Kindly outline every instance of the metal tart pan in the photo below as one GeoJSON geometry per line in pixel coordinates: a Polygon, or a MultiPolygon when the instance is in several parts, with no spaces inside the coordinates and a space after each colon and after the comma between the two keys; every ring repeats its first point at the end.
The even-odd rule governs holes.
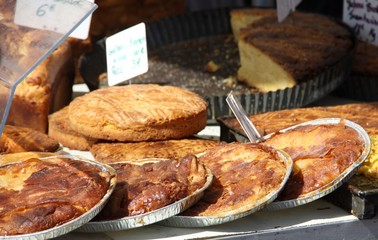
{"type": "MultiPolygon", "coordinates": [[[[339,187],[355,174],[366,159],[370,153],[372,145],[369,136],[365,130],[359,125],[351,121],[345,119],[335,118],[322,118],[302,123],[285,129],[278,132],[284,132],[295,128],[299,126],[310,125],[321,125],[338,124],[343,121],[345,125],[353,129],[358,133],[362,140],[364,144],[364,148],[360,156],[356,160],[353,164],[352,164],[346,169],[336,178],[332,181],[316,190],[306,194],[296,199],[281,201],[275,201],[267,205],[265,209],[270,210],[276,210],[289,208],[299,206],[316,200],[323,197],[337,189],[339,187]]],[[[264,140],[270,138],[274,133],[264,136],[264,140]]]]}
{"type": "MultiPolygon", "coordinates": [[[[335,89],[349,76],[356,43],[355,38],[353,48],[343,58],[306,81],[289,88],[263,93],[257,91],[235,81],[230,85],[224,83],[231,79],[235,79],[240,62],[236,44],[230,39],[231,33],[229,9],[215,9],[182,14],[146,24],[147,43],[149,55],[149,71],[130,80],[130,84],[142,84],[153,83],[163,85],[172,85],[185,88],[197,93],[208,102],[208,119],[210,123],[215,122],[218,117],[232,114],[226,101],[227,94],[232,90],[238,97],[247,114],[254,114],[285,109],[302,107],[327,95],[335,89]],[[222,67],[214,73],[207,73],[203,70],[205,65],[211,60],[222,67]]],[[[99,76],[106,72],[105,39],[101,39],[94,46],[92,51],[84,54],[80,62],[80,73],[91,91],[100,87],[99,76]]]]}
{"type": "Polygon", "coordinates": [[[267,205],[275,200],[284,187],[292,171],[293,166],[293,162],[290,156],[286,152],[279,150],[277,150],[279,157],[285,162],[286,168],[286,173],[279,187],[279,188],[260,199],[258,201],[247,204],[239,209],[235,209],[224,217],[206,216],[189,216],[177,215],[158,223],[159,224],[167,226],[191,228],[196,227],[204,227],[221,224],[233,221],[241,218],[251,214],[262,209],[267,205]]]}
{"type": "MultiPolygon", "coordinates": [[[[144,226],[158,222],[171,217],[178,214],[182,212],[194,204],[203,196],[204,192],[211,184],[213,179],[213,175],[210,170],[206,167],[207,174],[206,181],[203,187],[197,190],[190,195],[182,199],[164,207],[153,211],[138,215],[134,216],[125,217],[123,218],[105,221],[91,221],[82,226],[75,231],[82,232],[95,232],[114,231],[118,231],[136,228],[144,226]]],[[[126,161],[133,164],[141,164],[149,162],[165,160],[163,159],[146,159],[142,160],[137,160],[136,162],[130,161],[126,161]]]]}
{"type": "MultiPolygon", "coordinates": [[[[77,161],[82,161],[91,164],[99,169],[104,172],[108,172],[110,175],[109,187],[106,193],[100,201],[88,211],[75,219],[58,226],[38,232],[27,234],[7,236],[0,236],[0,239],[16,239],[29,240],[50,239],[66,234],[80,227],[88,222],[98,214],[102,210],[113,191],[116,185],[116,173],[114,169],[108,165],[101,163],[89,160],[79,157],[71,155],[61,155],[57,156],[53,156],[38,158],[42,160],[47,160],[53,158],[68,158],[77,161]]],[[[17,162],[4,165],[0,167],[8,166],[13,164],[17,164],[17,162]]]]}

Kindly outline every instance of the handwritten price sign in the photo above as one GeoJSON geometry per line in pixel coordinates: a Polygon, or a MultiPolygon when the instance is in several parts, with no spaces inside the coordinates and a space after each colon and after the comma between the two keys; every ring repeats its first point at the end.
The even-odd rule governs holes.
{"type": "Polygon", "coordinates": [[[352,27],[359,39],[373,44],[378,45],[378,0],[344,0],[343,19],[344,22],[351,27],[352,27]]]}
{"type": "Polygon", "coordinates": [[[19,25],[39,29],[52,31],[64,34],[72,30],[73,27],[78,25],[81,20],[87,15],[90,8],[91,3],[86,0],[17,0],[16,5],[14,22],[19,25]]]}
{"type": "Polygon", "coordinates": [[[144,23],[139,24],[120,32],[106,39],[106,52],[107,66],[108,82],[109,86],[113,86],[148,71],[148,62],[146,38],[146,32],[144,23]]]}

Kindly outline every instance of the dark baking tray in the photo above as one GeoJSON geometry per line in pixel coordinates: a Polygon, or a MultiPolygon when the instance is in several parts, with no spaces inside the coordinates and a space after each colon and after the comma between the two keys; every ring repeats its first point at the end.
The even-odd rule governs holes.
{"type": "MultiPolygon", "coordinates": [[[[131,84],[144,83],[155,83],[163,85],[173,85],[182,87],[193,91],[205,98],[208,104],[208,120],[215,122],[216,117],[232,114],[226,102],[227,95],[232,89],[238,97],[246,112],[252,114],[304,106],[327,95],[340,85],[349,74],[354,50],[332,66],[313,78],[289,88],[266,93],[262,93],[235,81],[237,70],[240,64],[237,46],[232,37],[232,32],[230,24],[230,9],[215,9],[203,11],[191,12],[146,24],[146,34],[149,59],[149,72],[131,79],[131,84]],[[205,65],[211,60],[221,67],[217,72],[204,72],[205,65]]],[[[92,51],[85,54],[81,57],[79,69],[90,90],[98,89],[99,85],[99,75],[106,73],[105,39],[101,39],[94,46],[92,51]]]]}
{"type": "MultiPolygon", "coordinates": [[[[354,175],[346,182],[329,194],[324,197],[324,199],[343,209],[360,219],[369,219],[376,216],[378,209],[378,180],[373,180],[362,175],[354,175]]],[[[217,119],[220,125],[220,140],[228,142],[238,141],[241,142],[248,142],[248,139],[241,127],[233,127],[228,124],[228,120],[235,117],[228,116],[224,116],[217,119]]]]}

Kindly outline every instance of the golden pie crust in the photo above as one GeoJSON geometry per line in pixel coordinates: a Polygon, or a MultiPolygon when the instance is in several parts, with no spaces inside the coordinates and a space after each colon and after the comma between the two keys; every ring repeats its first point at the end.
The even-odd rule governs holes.
{"type": "Polygon", "coordinates": [[[86,136],[94,138],[110,140],[127,141],[133,142],[158,140],[177,139],[188,137],[197,133],[205,128],[207,120],[207,102],[197,94],[181,88],[170,86],[163,86],[152,84],[130,84],[132,85],[111,87],[96,90],[85,95],[74,99],[69,106],[69,119],[72,129],[86,136]]]}
{"type": "Polygon", "coordinates": [[[282,133],[275,134],[264,142],[264,144],[284,151],[290,155],[294,162],[293,170],[283,190],[277,200],[289,200],[299,198],[324,186],[336,179],[361,156],[364,147],[364,143],[358,132],[342,123],[336,124],[310,125],[300,126],[282,133]]]}
{"type": "Polygon", "coordinates": [[[223,146],[219,146],[214,148],[199,158],[202,163],[210,169],[214,176],[212,185],[205,191],[204,195],[198,202],[183,213],[183,215],[190,216],[201,216],[224,217],[244,212],[250,210],[251,206],[271,193],[279,189],[284,179],[287,169],[284,161],[280,158],[275,150],[270,147],[252,143],[241,143],[235,142],[223,146]]]}
{"type": "Polygon", "coordinates": [[[193,155],[189,155],[179,160],[168,159],[168,160],[153,161],[141,163],[123,162],[108,164],[116,170],[117,174],[117,185],[106,206],[94,219],[100,221],[120,218],[128,216],[134,216],[153,211],[173,203],[190,195],[205,185],[208,173],[203,165],[198,162],[197,158],[193,155]]]}
{"type": "Polygon", "coordinates": [[[178,140],[155,141],[151,142],[125,143],[98,143],[93,145],[90,149],[91,153],[97,161],[106,163],[123,161],[127,160],[134,161],[139,159],[154,158],[166,158],[164,159],[174,158],[179,159],[184,157],[189,154],[194,154],[194,155],[203,153],[222,143],[222,142],[214,140],[196,139],[182,139],[178,140]]]}
{"type": "Polygon", "coordinates": [[[72,220],[82,215],[96,205],[104,196],[109,189],[110,174],[86,162],[60,157],[56,157],[42,160],[34,158],[15,164],[9,164],[0,168],[0,196],[1,200],[0,211],[0,235],[7,236],[32,233],[52,228],[72,220]]]}

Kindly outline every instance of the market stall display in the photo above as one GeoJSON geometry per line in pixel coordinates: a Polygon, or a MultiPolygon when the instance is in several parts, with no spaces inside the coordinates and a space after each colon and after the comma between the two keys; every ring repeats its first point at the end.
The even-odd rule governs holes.
{"type": "MultiPolygon", "coordinates": [[[[154,83],[162,85],[173,85],[182,87],[195,92],[206,99],[209,106],[208,119],[213,120],[220,116],[231,114],[225,99],[229,91],[233,90],[241,99],[241,103],[249,114],[290,108],[301,107],[327,95],[341,83],[349,73],[355,46],[354,34],[345,25],[335,25],[344,33],[343,38],[348,44],[340,48],[340,52],[334,60],[326,66],[315,67],[313,74],[305,77],[301,83],[289,88],[264,93],[239,82],[236,78],[240,63],[238,46],[232,34],[230,9],[214,9],[216,10],[188,13],[146,24],[147,43],[149,56],[149,72],[131,79],[131,83],[154,83]]],[[[90,90],[99,88],[106,72],[105,45],[105,40],[101,39],[94,46],[92,51],[85,54],[81,60],[81,73],[90,90]]],[[[304,60],[296,59],[304,66],[309,63],[304,60]]],[[[302,45],[298,44],[297,51],[301,52],[302,45]]],[[[321,62],[321,57],[313,60],[321,62]]],[[[269,64],[262,69],[269,69],[269,64]]],[[[301,37],[303,41],[308,41],[301,37]]]]}

